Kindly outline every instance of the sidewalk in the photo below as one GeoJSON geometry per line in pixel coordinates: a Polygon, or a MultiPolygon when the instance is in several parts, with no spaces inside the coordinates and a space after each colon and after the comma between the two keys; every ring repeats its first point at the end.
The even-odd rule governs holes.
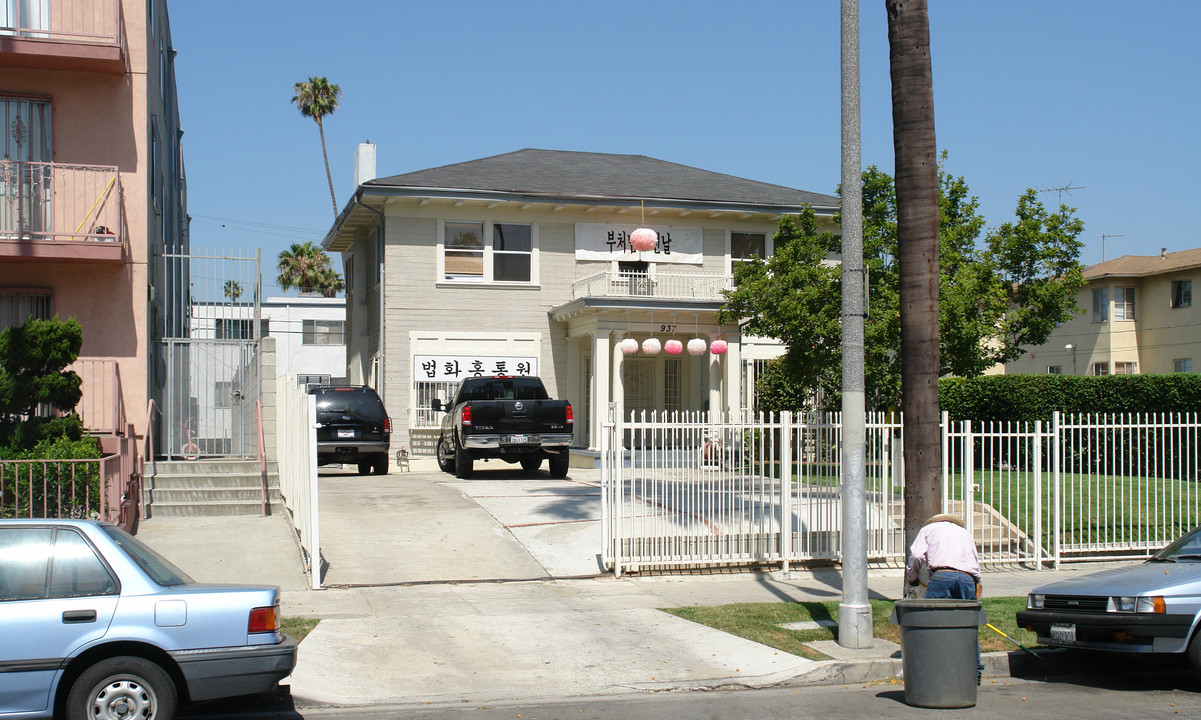
{"type": "MultiPolygon", "coordinates": [[[[268,582],[282,586],[284,615],[319,617],[323,622],[301,643],[298,664],[288,683],[297,707],[481,702],[788,683],[860,682],[896,676],[901,664],[895,646],[848,652],[831,642],[821,649],[837,659],[816,663],[660,612],[657,608],[733,603],[841,599],[841,573],[836,569],[691,575],[613,578],[599,573],[599,496],[589,471],[575,471],[567,482],[484,466],[478,480],[462,482],[434,470],[368,478],[323,471],[321,482],[323,556],[329,564],[325,590],[307,590],[299,556],[284,517],[152,519],[144,522],[138,535],[200,581],[268,582]]],[[[1100,568],[1077,564],[1058,571],[985,572],[985,591],[991,595],[1022,595],[1038,584],[1100,568]]],[[[901,569],[870,570],[868,587],[873,597],[897,597],[902,589],[901,569]]],[[[986,658],[988,676],[1008,676],[1008,653],[986,658]]]]}

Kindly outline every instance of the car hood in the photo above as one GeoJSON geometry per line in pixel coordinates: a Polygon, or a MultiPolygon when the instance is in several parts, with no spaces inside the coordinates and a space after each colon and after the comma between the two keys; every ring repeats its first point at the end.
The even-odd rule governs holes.
{"type": "Polygon", "coordinates": [[[1109,569],[1059,581],[1038,587],[1030,592],[1036,594],[1109,596],[1164,595],[1201,592],[1201,562],[1175,562],[1143,563],[1139,565],[1109,569]]]}

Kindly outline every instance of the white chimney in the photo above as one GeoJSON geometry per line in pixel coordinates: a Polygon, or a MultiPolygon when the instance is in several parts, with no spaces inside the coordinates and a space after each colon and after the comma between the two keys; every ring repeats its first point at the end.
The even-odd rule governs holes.
{"type": "Polygon", "coordinates": [[[1161,259],[1166,259],[1166,248],[1161,248],[1161,259]]]}
{"type": "Polygon", "coordinates": [[[358,144],[354,157],[354,180],[355,188],[367,181],[376,178],[376,146],[368,142],[358,144]]]}

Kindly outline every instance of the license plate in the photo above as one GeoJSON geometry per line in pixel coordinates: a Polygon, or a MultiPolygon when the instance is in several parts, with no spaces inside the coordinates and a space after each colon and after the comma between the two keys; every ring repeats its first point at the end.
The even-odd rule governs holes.
{"type": "Polygon", "coordinates": [[[355,430],[351,429],[338,429],[337,432],[337,438],[342,439],[351,438],[355,438],[355,430]]]}
{"type": "Polygon", "coordinates": [[[519,435],[512,435],[508,437],[508,442],[511,444],[528,444],[530,441],[530,435],[521,434],[519,435]]]}
{"type": "Polygon", "coordinates": [[[1050,627],[1050,639],[1053,644],[1072,645],[1076,643],[1076,628],[1075,624],[1063,623],[1052,623],[1050,627]]]}

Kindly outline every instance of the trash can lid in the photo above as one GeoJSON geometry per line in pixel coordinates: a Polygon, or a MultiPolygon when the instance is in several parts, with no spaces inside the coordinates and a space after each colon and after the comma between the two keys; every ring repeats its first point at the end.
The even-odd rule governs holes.
{"type": "Polygon", "coordinates": [[[980,600],[972,599],[932,598],[922,598],[918,599],[903,599],[895,602],[896,607],[916,609],[930,609],[934,608],[945,609],[975,609],[980,608],[982,604],[980,600]]]}

